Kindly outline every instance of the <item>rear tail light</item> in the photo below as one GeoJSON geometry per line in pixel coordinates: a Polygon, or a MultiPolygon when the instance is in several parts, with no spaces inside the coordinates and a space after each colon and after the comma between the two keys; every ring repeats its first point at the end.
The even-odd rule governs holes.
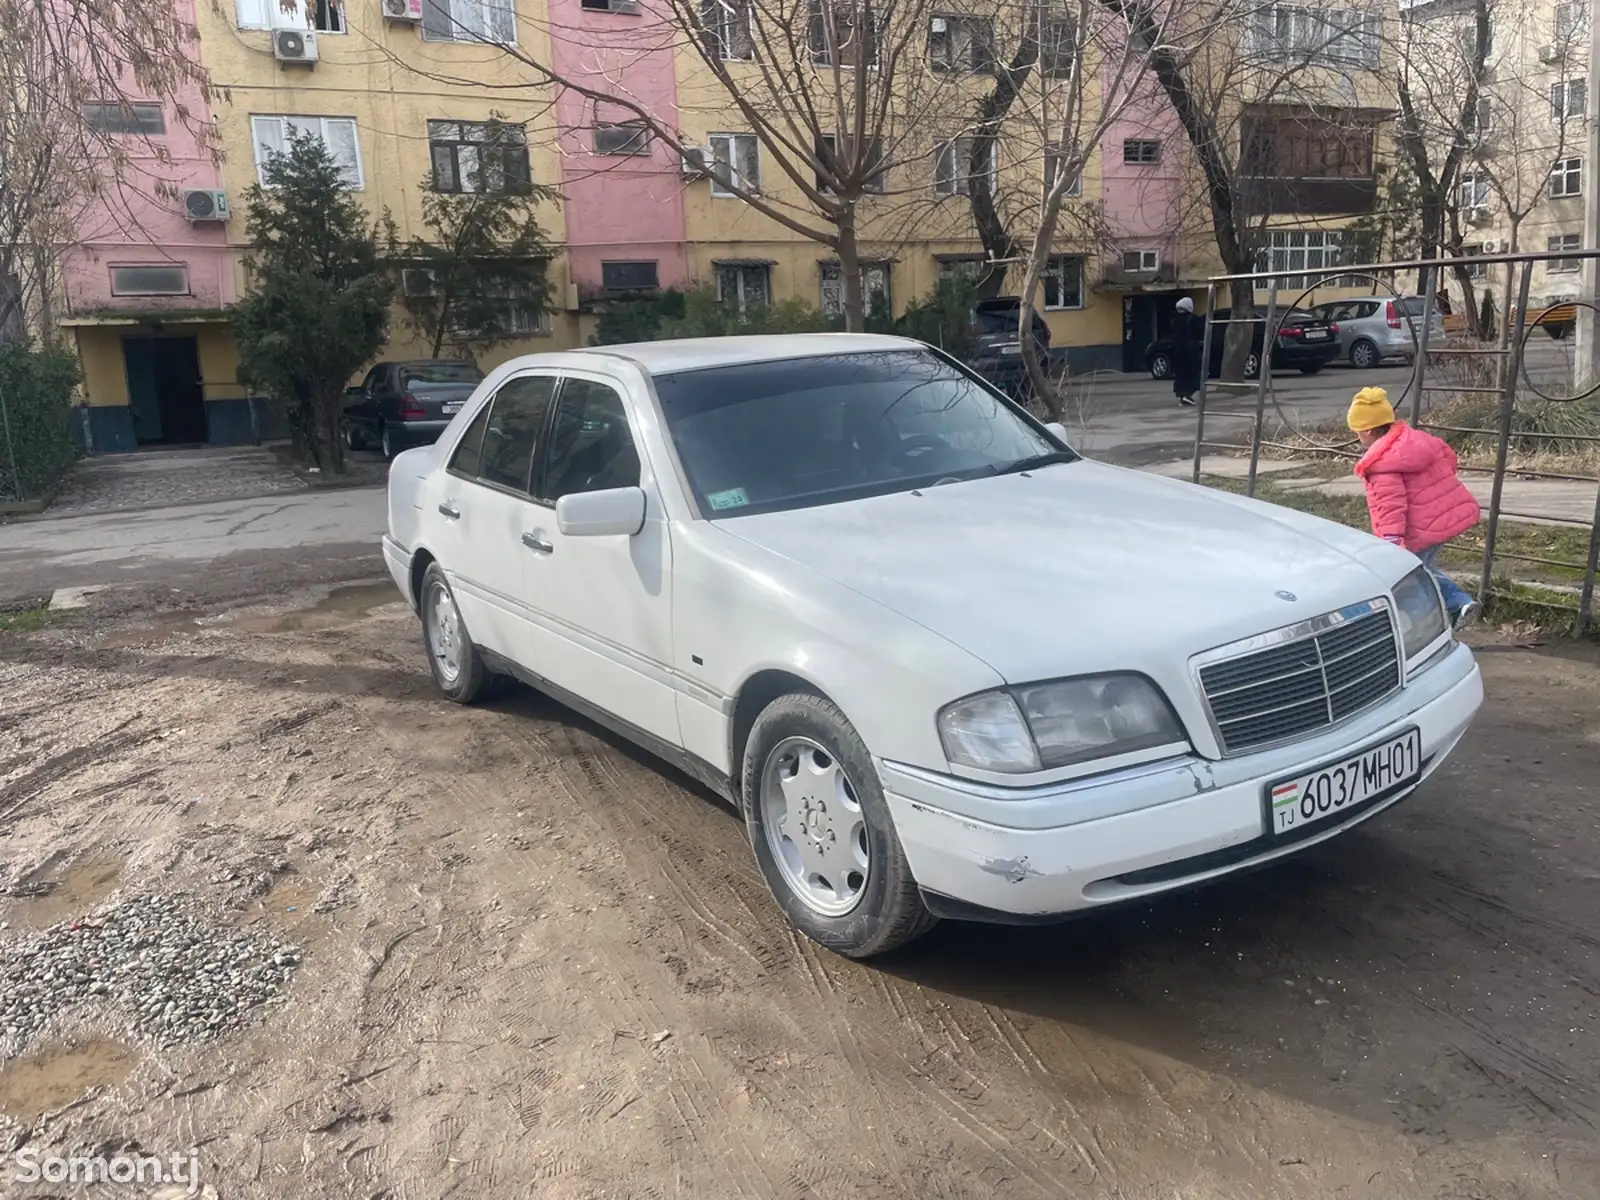
{"type": "Polygon", "coordinates": [[[1330,335],[1337,335],[1339,328],[1337,322],[1329,322],[1328,331],[1330,335]]]}
{"type": "Polygon", "coordinates": [[[1281,338],[1296,338],[1301,336],[1302,332],[1301,327],[1281,327],[1277,335],[1281,338]]]}
{"type": "Polygon", "coordinates": [[[1395,329],[1402,328],[1402,322],[1395,302],[1393,299],[1386,301],[1386,320],[1389,327],[1395,329]]]}
{"type": "Polygon", "coordinates": [[[417,419],[424,419],[427,414],[420,402],[412,394],[403,394],[400,399],[400,415],[402,420],[417,419]]]}

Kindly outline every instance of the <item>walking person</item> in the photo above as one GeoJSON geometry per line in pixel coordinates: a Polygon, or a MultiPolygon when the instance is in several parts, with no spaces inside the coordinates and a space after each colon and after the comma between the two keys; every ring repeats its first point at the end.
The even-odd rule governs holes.
{"type": "Polygon", "coordinates": [[[1180,406],[1194,406],[1194,398],[1201,385],[1201,357],[1203,345],[1204,320],[1194,315],[1194,304],[1192,298],[1186,296],[1178,299],[1171,328],[1173,389],[1180,406]]]}
{"type": "Polygon", "coordinates": [[[1471,620],[1480,609],[1476,600],[1435,564],[1438,553],[1448,541],[1476,525],[1480,517],[1479,503],[1459,479],[1457,455],[1444,440],[1398,420],[1383,388],[1367,387],[1355,394],[1346,420],[1350,429],[1356,433],[1365,451],[1353,471],[1363,481],[1374,534],[1415,553],[1435,580],[1453,625],[1458,628],[1471,620]]]}

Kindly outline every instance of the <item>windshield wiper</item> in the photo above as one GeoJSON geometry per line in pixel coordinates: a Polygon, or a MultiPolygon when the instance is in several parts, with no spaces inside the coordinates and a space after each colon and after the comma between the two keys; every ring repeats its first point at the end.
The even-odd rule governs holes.
{"type": "Polygon", "coordinates": [[[1064,450],[1059,450],[1021,458],[995,470],[995,474],[1000,475],[1023,472],[1050,465],[1075,461],[1080,457],[1075,452],[1064,450]]]}

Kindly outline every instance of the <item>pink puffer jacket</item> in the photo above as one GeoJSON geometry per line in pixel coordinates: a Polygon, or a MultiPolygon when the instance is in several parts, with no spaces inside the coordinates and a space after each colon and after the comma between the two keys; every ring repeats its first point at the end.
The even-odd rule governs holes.
{"type": "Polygon", "coordinates": [[[1400,541],[1409,551],[1418,552],[1441,544],[1473,527],[1481,517],[1478,502],[1457,476],[1457,455],[1443,439],[1396,421],[1387,433],[1367,450],[1353,470],[1364,482],[1373,531],[1377,536],[1400,541]]]}

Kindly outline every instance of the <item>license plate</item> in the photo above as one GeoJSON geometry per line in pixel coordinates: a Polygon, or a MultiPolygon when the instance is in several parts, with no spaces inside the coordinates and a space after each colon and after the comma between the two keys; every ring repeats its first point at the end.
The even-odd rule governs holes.
{"type": "Polygon", "coordinates": [[[1020,356],[1020,343],[1011,343],[999,345],[999,353],[1004,356],[1020,356]]]}
{"type": "Polygon", "coordinates": [[[1316,822],[1332,818],[1374,797],[1395,789],[1421,776],[1421,734],[1415,727],[1351,757],[1270,786],[1266,793],[1272,833],[1281,836],[1316,822]]]}
{"type": "Polygon", "coordinates": [[[1319,330],[1306,330],[1303,335],[1306,340],[1325,340],[1328,336],[1327,331],[1319,330]]]}
{"type": "Polygon", "coordinates": [[[442,407],[442,410],[445,415],[452,415],[460,411],[464,405],[464,401],[457,401],[455,402],[445,402],[442,407]]]}

